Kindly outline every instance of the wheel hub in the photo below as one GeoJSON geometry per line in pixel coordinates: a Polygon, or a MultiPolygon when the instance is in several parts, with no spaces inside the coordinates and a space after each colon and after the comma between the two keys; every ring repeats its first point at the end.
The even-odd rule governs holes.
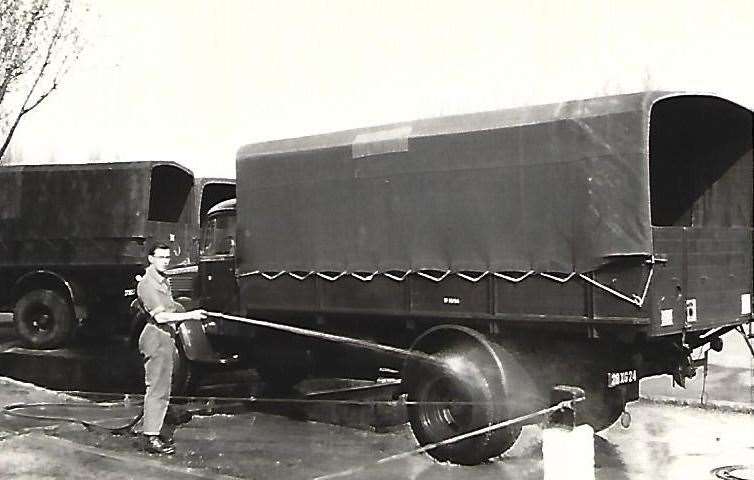
{"type": "Polygon", "coordinates": [[[430,390],[426,400],[432,403],[427,406],[426,413],[427,417],[433,417],[442,422],[455,431],[459,431],[468,426],[469,420],[469,409],[468,400],[459,392],[457,387],[452,384],[453,382],[447,379],[442,379],[436,383],[430,390]]]}
{"type": "Polygon", "coordinates": [[[51,315],[47,312],[40,312],[32,317],[31,325],[37,333],[44,333],[48,332],[51,324],[51,315]]]}

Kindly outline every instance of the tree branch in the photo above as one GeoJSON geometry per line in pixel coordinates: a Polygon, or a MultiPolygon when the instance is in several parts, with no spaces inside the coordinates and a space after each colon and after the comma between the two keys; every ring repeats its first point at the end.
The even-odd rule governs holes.
{"type": "MultiPolygon", "coordinates": [[[[59,86],[59,79],[67,70],[71,56],[69,52],[59,62],[59,67],[52,79],[52,83],[46,91],[38,96],[35,101],[31,101],[35,95],[42,80],[49,77],[47,73],[51,66],[55,52],[63,38],[77,38],[75,29],[64,36],[63,29],[71,8],[71,0],[65,0],[62,10],[47,44],[45,55],[36,75],[11,125],[0,149],[0,160],[1,162],[10,144],[12,138],[21,120],[25,115],[39,106],[59,86]]],[[[30,71],[29,61],[32,57],[33,50],[24,58],[26,52],[22,49],[16,48],[12,53],[13,62],[6,69],[6,74],[0,87],[0,105],[8,90],[11,80],[30,71]]],[[[51,13],[47,11],[49,4],[42,0],[35,2],[36,9],[32,12],[32,17],[37,22],[51,13]]],[[[23,38],[19,41],[22,46],[31,40],[35,27],[26,24],[24,29],[23,38]]]]}
{"type": "Polygon", "coordinates": [[[43,94],[31,105],[22,109],[19,117],[20,117],[37,107],[44,99],[48,97],[50,93],[56,89],[58,84],[56,80],[49,89],[48,91],[43,94]]]}
{"type": "MultiPolygon", "coordinates": [[[[20,42],[17,46],[15,42],[11,42],[11,48],[9,52],[9,65],[6,69],[6,74],[0,87],[0,105],[6,94],[11,81],[15,77],[12,75],[13,69],[18,69],[20,65],[23,65],[28,59],[19,58],[23,53],[24,48],[32,36],[35,28],[42,17],[45,9],[48,5],[38,1],[34,5],[30,11],[30,16],[23,31],[20,42]]],[[[69,5],[66,5],[65,9],[61,18],[61,23],[64,15],[69,5]]]]}

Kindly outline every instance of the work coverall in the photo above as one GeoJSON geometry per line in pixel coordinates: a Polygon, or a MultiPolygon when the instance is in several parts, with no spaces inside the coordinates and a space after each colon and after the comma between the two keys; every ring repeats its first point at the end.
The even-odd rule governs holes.
{"type": "Polygon", "coordinates": [[[137,291],[138,296],[151,318],[143,330],[139,338],[139,349],[144,358],[146,392],[143,407],[144,414],[142,422],[144,435],[158,435],[162,428],[170,397],[173,365],[178,354],[174,339],[175,327],[173,323],[165,324],[157,324],[154,320],[154,315],[161,312],[177,312],[184,311],[183,307],[173,300],[171,288],[166,277],[150,266],[138,284],[137,291]]]}

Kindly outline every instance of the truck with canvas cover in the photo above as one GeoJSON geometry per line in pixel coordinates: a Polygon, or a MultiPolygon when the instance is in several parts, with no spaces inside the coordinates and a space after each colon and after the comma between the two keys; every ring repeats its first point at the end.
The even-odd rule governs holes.
{"type": "MultiPolygon", "coordinates": [[[[65,345],[78,328],[110,331],[127,326],[129,304],[135,296],[135,276],[144,272],[146,246],[155,240],[170,243],[174,264],[188,263],[193,237],[198,235],[199,226],[196,217],[194,175],[176,162],[140,162],[8,166],[0,168],[0,305],[13,309],[16,329],[27,345],[37,348],[51,348],[65,345]]],[[[206,201],[217,201],[223,198],[214,196],[206,201]]]]}
{"type": "MultiPolygon", "coordinates": [[[[638,380],[648,376],[670,374],[681,384],[696,371],[698,348],[722,348],[721,334],[751,321],[752,263],[752,111],[718,96],[667,92],[644,92],[554,104],[441,118],[244,146],[237,155],[237,201],[219,205],[209,213],[200,268],[203,306],[253,318],[358,338],[432,355],[444,368],[259,327],[244,328],[214,319],[208,333],[238,341],[262,374],[289,383],[307,374],[376,375],[381,366],[399,371],[407,398],[411,426],[420,444],[427,444],[548,406],[549,389],[556,384],[581,385],[587,395],[576,417],[600,430],[616,422],[628,402],[638,398],[638,380]]],[[[502,453],[515,442],[521,427],[508,427],[430,450],[436,458],[470,465],[502,453]]]]}

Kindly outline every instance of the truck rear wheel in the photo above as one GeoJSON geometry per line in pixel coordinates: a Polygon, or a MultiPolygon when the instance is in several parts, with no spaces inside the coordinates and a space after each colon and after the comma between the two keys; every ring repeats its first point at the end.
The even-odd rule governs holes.
{"type": "MultiPolygon", "coordinates": [[[[433,355],[445,368],[426,363],[416,364],[408,369],[404,378],[407,386],[408,398],[407,410],[412,430],[420,445],[424,446],[432,444],[501,422],[513,417],[509,392],[516,387],[509,384],[511,366],[503,363],[509,360],[500,346],[487,342],[479,344],[462,340],[460,344],[453,342],[435,352],[432,348],[422,350],[433,355]]],[[[494,430],[459,441],[429,449],[428,453],[439,461],[447,461],[464,465],[476,465],[501,454],[513,446],[521,431],[520,424],[494,430]]]]}
{"type": "MultiPolygon", "coordinates": [[[[504,406],[504,399],[496,398],[491,384],[492,380],[474,364],[482,360],[478,351],[469,355],[462,355],[469,366],[466,375],[451,376],[435,368],[430,369],[409,388],[408,399],[408,411],[411,427],[420,445],[424,446],[438,442],[503,421],[507,418],[504,406]]],[[[448,461],[464,465],[476,465],[501,454],[507,450],[514,444],[520,433],[521,427],[517,426],[497,430],[429,450],[428,453],[439,461],[448,461]]],[[[461,355],[443,351],[438,357],[447,360],[458,359],[461,355]]]]}
{"type": "Polygon", "coordinates": [[[74,332],[75,323],[73,311],[68,301],[60,294],[54,291],[41,289],[31,291],[22,296],[16,304],[14,311],[14,321],[17,333],[24,343],[31,348],[44,349],[49,349],[61,347],[70,340],[74,332]]]}

